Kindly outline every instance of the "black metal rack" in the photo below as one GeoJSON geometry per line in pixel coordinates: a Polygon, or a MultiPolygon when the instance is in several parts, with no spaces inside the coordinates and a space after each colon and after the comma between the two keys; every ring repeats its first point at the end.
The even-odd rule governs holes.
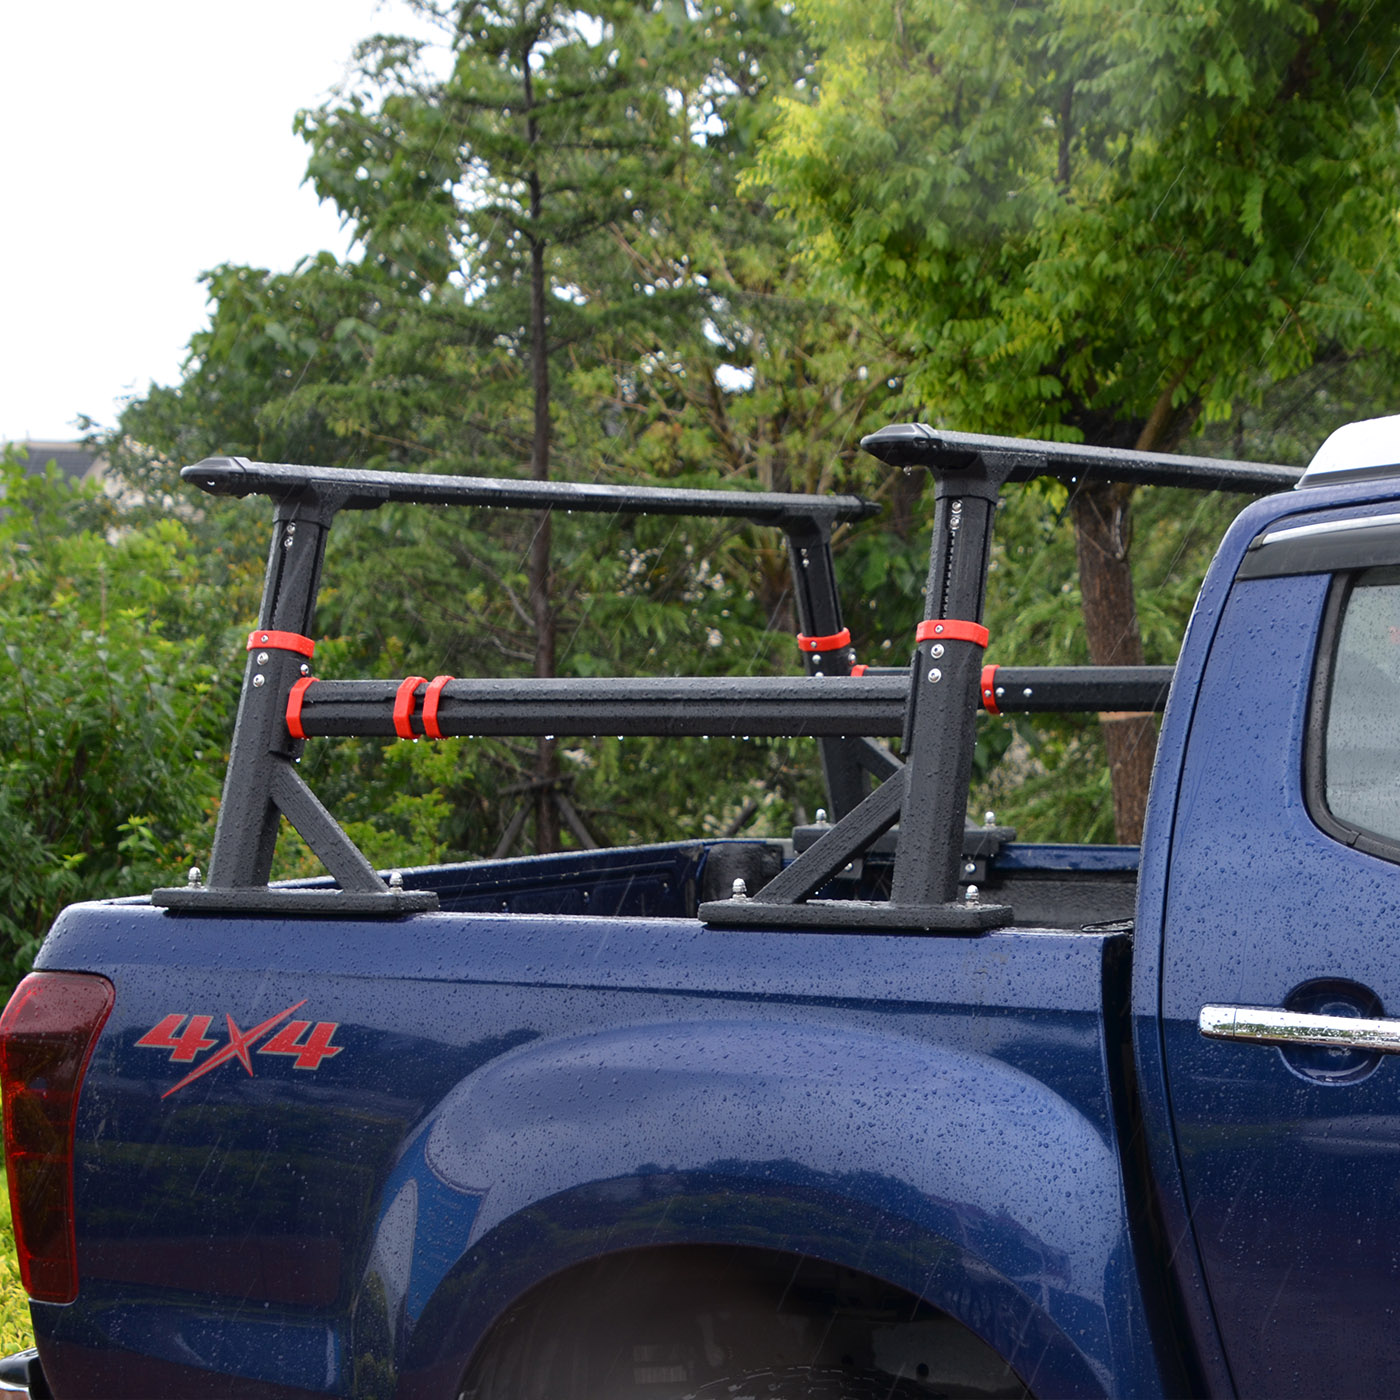
{"type": "Polygon", "coordinates": [[[686,490],[333,469],[213,458],[184,469],[184,478],[212,494],[271,497],[274,522],[258,628],[253,629],[207,884],[153,891],[153,902],[173,910],[394,916],[436,907],[436,895],[385,884],[293,767],[307,737],[345,735],[449,737],[494,734],[806,735],[819,739],[834,823],[753,897],[705,903],[701,916],[720,925],[975,931],[1008,921],[1010,909],[956,899],[976,710],[1161,709],[1171,668],[988,668],[981,665],[987,635],[981,625],[993,513],[1003,483],[1036,475],[1107,478],[1255,492],[1293,485],[1299,473],[1283,468],[938,432],[920,425],[900,425],[865,438],[863,447],[895,466],[928,468],[937,482],[926,613],[910,669],[877,668],[857,676],[835,586],[830,537],[836,524],[868,517],[879,508],[859,497],[686,490]],[[327,535],[338,511],[372,509],[391,501],[420,504],[727,517],[783,529],[790,555],[806,677],[703,679],[322,681],[310,676],[314,614],[327,535]],[[898,823],[891,899],[877,902],[814,900],[812,894],[898,823]],[[278,824],[286,816],[338,883],[338,890],[268,888],[278,824]],[[873,739],[901,734],[904,763],[873,739]]]}

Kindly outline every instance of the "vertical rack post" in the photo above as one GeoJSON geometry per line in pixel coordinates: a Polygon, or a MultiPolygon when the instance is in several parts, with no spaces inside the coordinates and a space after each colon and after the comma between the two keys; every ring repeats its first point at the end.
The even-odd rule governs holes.
{"type": "Polygon", "coordinates": [[[895,905],[951,905],[956,899],[968,790],[971,778],[980,675],[987,637],[982,622],[994,516],[1000,489],[1014,469],[1010,458],[983,452],[958,471],[935,471],[935,509],[924,622],[920,625],[911,671],[904,754],[908,777],[897,842],[891,901],[895,905]]]}
{"type": "MultiPolygon", "coordinates": [[[[806,637],[829,639],[845,631],[836,585],[828,522],[799,518],[786,521],[784,527],[789,551],[795,601],[800,631],[806,637]]],[[[838,819],[853,810],[867,794],[868,784],[850,739],[834,738],[820,740],[821,762],[832,815],[838,819]]],[[[850,676],[853,656],[849,642],[822,651],[803,651],[803,663],[809,675],[850,676]]]]}
{"type": "Polygon", "coordinates": [[[311,634],[325,546],[336,504],[323,502],[315,492],[307,492],[282,500],[276,507],[258,626],[250,643],[210,865],[209,884],[215,887],[238,888],[265,886],[270,875],[281,812],[273,797],[275,768],[299,755],[302,745],[289,736],[285,722],[286,701],[294,682],[309,670],[308,656],[280,643],[286,638],[311,634]],[[256,643],[259,634],[269,636],[269,644],[256,643]]]}

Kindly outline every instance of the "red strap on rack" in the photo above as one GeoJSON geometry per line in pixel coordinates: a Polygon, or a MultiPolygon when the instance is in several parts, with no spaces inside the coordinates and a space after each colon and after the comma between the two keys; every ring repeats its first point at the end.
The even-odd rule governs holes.
{"type": "Polygon", "coordinates": [[[807,636],[801,633],[797,634],[797,643],[801,652],[808,653],[824,653],[850,646],[851,636],[848,628],[844,628],[838,633],[827,636],[807,636]]]}
{"type": "Polygon", "coordinates": [[[851,677],[857,677],[864,676],[868,668],[866,664],[857,664],[852,667],[849,673],[851,677]]]}
{"type": "Polygon", "coordinates": [[[446,675],[437,675],[428,685],[425,694],[421,718],[425,734],[429,739],[441,739],[445,737],[439,725],[438,714],[442,690],[453,677],[446,675]]]}
{"type": "Polygon", "coordinates": [[[286,724],[292,738],[300,740],[307,738],[302,723],[302,705],[306,691],[314,682],[315,678],[308,676],[297,680],[292,687],[288,697],[286,712],[286,724]]]}
{"type": "Polygon", "coordinates": [[[989,639],[988,629],[974,622],[951,619],[931,619],[920,622],[916,629],[916,643],[932,640],[952,640],[969,641],[983,648],[987,646],[989,639]]]}
{"type": "Polygon", "coordinates": [[[260,648],[289,650],[309,658],[314,654],[315,644],[312,639],[295,633],[265,629],[254,629],[249,635],[246,647],[248,651],[260,648]]]}
{"type": "Polygon", "coordinates": [[[418,686],[426,683],[426,678],[421,676],[411,676],[404,679],[398,686],[393,709],[393,721],[396,734],[403,738],[415,738],[411,722],[415,704],[415,693],[418,686]]]}
{"type": "Polygon", "coordinates": [[[994,664],[990,664],[983,667],[980,680],[980,693],[983,706],[987,713],[997,716],[1001,713],[997,704],[995,678],[998,667],[994,664]]]}

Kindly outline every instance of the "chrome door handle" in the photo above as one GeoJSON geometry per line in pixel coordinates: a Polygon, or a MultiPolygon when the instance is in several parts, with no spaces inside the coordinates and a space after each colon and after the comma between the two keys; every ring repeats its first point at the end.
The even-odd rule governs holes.
{"type": "Polygon", "coordinates": [[[1400,1053],[1400,1019],[1364,1018],[1297,1013],[1281,1009],[1237,1006],[1207,1005],[1201,1009],[1198,1024],[1201,1035],[1211,1038],[1287,1046],[1313,1046],[1335,1049],[1352,1049],[1380,1053],[1400,1053]]]}

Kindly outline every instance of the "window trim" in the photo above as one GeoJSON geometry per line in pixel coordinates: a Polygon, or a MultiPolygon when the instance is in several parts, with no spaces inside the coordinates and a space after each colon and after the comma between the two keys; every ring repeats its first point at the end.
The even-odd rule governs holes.
{"type": "MultiPolygon", "coordinates": [[[[1365,568],[1334,574],[1326,599],[1315,654],[1304,742],[1303,797],[1309,817],[1325,834],[1343,845],[1400,865],[1400,835],[1387,836],[1336,817],[1326,801],[1326,753],[1327,721],[1342,625],[1352,593],[1365,568]]],[[[1393,547],[1391,558],[1383,564],[1368,567],[1395,567],[1393,547]]]]}

